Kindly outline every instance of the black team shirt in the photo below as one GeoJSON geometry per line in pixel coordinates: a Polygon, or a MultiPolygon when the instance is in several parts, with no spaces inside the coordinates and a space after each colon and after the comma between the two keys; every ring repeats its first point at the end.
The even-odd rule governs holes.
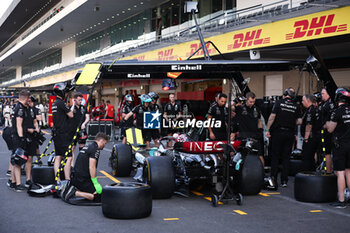
{"type": "Polygon", "coordinates": [[[89,167],[89,159],[92,158],[97,160],[96,167],[97,167],[98,162],[100,154],[100,151],[96,142],[94,140],[94,142],[87,146],[83,147],[83,149],[79,152],[74,168],[74,176],[80,177],[82,178],[91,179],[91,177],[89,167]]]}
{"type": "Polygon", "coordinates": [[[67,104],[61,99],[57,97],[52,106],[53,120],[54,127],[55,127],[58,133],[62,133],[69,132],[68,127],[68,118],[67,113],[71,111],[70,110],[67,104]]]}

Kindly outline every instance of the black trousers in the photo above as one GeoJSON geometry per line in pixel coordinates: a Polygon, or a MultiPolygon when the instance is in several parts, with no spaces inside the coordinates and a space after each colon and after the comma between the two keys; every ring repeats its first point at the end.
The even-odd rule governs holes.
{"type": "Polygon", "coordinates": [[[291,154],[293,144],[295,140],[294,130],[276,129],[273,132],[271,139],[271,149],[272,153],[271,162],[271,177],[275,178],[276,182],[277,181],[278,169],[279,161],[283,162],[282,163],[281,182],[287,182],[288,180],[288,174],[290,154],[291,154]]]}
{"type": "Polygon", "coordinates": [[[307,171],[314,171],[316,167],[315,164],[315,154],[319,148],[321,141],[321,135],[317,134],[318,135],[313,135],[313,137],[311,138],[309,138],[308,142],[303,141],[305,142],[303,144],[302,159],[303,163],[306,170],[307,171]]]}

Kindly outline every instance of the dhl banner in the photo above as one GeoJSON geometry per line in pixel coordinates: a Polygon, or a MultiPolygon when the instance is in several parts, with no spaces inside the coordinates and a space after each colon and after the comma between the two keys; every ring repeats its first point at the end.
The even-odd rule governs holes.
{"type": "MultiPolygon", "coordinates": [[[[80,68],[75,70],[73,70],[58,74],[57,74],[50,76],[41,78],[36,80],[28,81],[26,85],[28,87],[36,87],[43,86],[51,84],[56,84],[54,83],[62,82],[73,79],[80,68]]],[[[13,86],[14,87],[24,87],[23,85],[25,84],[21,83],[13,86]]]]}
{"type": "MultiPolygon", "coordinates": [[[[273,22],[245,29],[231,32],[207,38],[204,39],[207,41],[212,41],[222,53],[228,53],[265,47],[291,43],[336,36],[350,33],[349,29],[350,19],[350,7],[342,7],[342,8],[326,11],[316,13],[294,18],[273,22]]],[[[123,58],[123,60],[129,59],[148,60],[176,60],[180,58],[184,60],[188,57],[200,47],[200,41],[198,40],[167,47],[152,51],[123,58]]],[[[210,55],[217,55],[218,53],[212,45],[207,44],[208,51],[210,55]]],[[[203,56],[202,49],[192,58],[198,58],[203,56]]]]}
{"type": "MultiPolygon", "coordinates": [[[[350,6],[325,11],[289,19],[269,23],[236,31],[230,32],[207,38],[204,39],[207,41],[212,41],[222,53],[231,53],[240,51],[260,48],[317,39],[349,34],[350,18],[350,6]]],[[[199,40],[196,40],[159,49],[131,56],[125,57],[121,60],[136,59],[141,61],[154,60],[162,61],[169,60],[184,60],[195,52],[201,45],[199,40]]],[[[42,78],[28,82],[29,87],[36,87],[51,84],[68,80],[73,78],[79,69],[42,78]]],[[[211,44],[207,44],[207,48],[210,55],[217,55],[218,52],[211,44]]],[[[203,51],[201,50],[192,58],[198,58],[203,57],[203,51]]],[[[14,87],[23,87],[23,83],[13,86],[14,87]]]]}

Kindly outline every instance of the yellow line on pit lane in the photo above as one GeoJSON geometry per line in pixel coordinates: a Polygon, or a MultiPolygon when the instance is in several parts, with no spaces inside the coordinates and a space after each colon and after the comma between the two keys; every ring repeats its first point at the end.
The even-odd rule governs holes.
{"type": "Polygon", "coordinates": [[[175,221],[179,220],[179,218],[163,218],[164,221],[175,221]]]}
{"type": "Polygon", "coordinates": [[[232,210],[235,212],[241,215],[247,215],[247,213],[240,210],[232,210]]]}
{"type": "Polygon", "coordinates": [[[279,192],[275,192],[273,193],[265,193],[263,194],[272,195],[276,195],[281,194],[279,192]]]}
{"type": "Polygon", "coordinates": [[[270,195],[263,193],[260,192],[259,195],[266,197],[269,197],[270,195]]]}
{"type": "Polygon", "coordinates": [[[102,170],[100,170],[100,172],[113,181],[117,183],[120,183],[120,181],[112,176],[106,172],[102,170]]]}
{"type": "MultiPolygon", "coordinates": [[[[211,201],[212,201],[212,198],[210,197],[204,197],[204,199],[211,201]]],[[[218,204],[223,205],[223,203],[219,201],[218,204]]]]}
{"type": "Polygon", "coordinates": [[[46,130],[41,130],[42,132],[48,135],[49,135],[51,134],[45,131],[46,130]]]}
{"type": "Polygon", "coordinates": [[[315,213],[324,212],[321,210],[311,210],[308,212],[315,213]]]}

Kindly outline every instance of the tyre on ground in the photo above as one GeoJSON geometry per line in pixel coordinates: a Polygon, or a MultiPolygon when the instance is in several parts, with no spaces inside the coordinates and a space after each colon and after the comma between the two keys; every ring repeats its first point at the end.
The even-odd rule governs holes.
{"type": "Polygon", "coordinates": [[[288,174],[290,176],[294,176],[298,173],[305,171],[305,166],[302,160],[300,159],[290,159],[289,163],[288,174]]]}
{"type": "Polygon", "coordinates": [[[129,182],[131,183],[117,183],[103,187],[101,200],[102,206],[102,211],[104,216],[109,218],[122,219],[134,219],[147,217],[151,214],[152,210],[152,194],[150,186],[148,184],[129,182]]]}
{"type": "Polygon", "coordinates": [[[336,175],[332,174],[317,174],[314,172],[303,172],[299,173],[295,176],[294,191],[294,195],[297,200],[303,202],[319,203],[326,202],[332,202],[337,200],[337,179],[336,175]]]}
{"type": "Polygon", "coordinates": [[[49,166],[34,166],[32,169],[31,174],[33,183],[37,183],[43,185],[47,185],[54,184],[55,181],[54,168],[49,166]]]}
{"type": "Polygon", "coordinates": [[[152,194],[153,199],[166,199],[171,197],[175,189],[175,171],[173,166],[171,157],[167,156],[155,156],[153,157],[148,157],[145,161],[143,172],[143,178],[144,182],[145,182],[151,186],[152,194]]]}

